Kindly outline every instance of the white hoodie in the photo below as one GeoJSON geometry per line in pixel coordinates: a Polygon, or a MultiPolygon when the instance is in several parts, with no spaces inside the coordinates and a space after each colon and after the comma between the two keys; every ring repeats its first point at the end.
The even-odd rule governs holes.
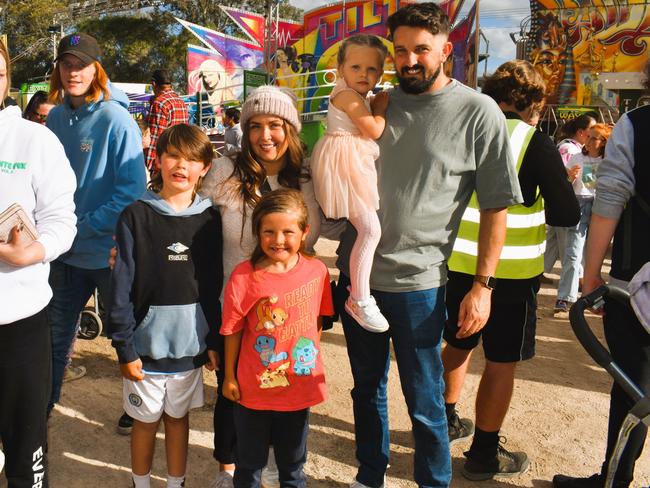
{"type": "Polygon", "coordinates": [[[70,248],[76,233],[76,221],[73,198],[76,187],[76,179],[62,146],[57,137],[46,127],[23,119],[19,107],[11,106],[0,111],[0,213],[14,203],[20,204],[32,219],[40,235],[39,241],[45,249],[45,257],[43,262],[24,267],[15,267],[0,260],[0,325],[7,324],[32,316],[44,308],[53,296],[48,283],[49,263],[70,248]]]}

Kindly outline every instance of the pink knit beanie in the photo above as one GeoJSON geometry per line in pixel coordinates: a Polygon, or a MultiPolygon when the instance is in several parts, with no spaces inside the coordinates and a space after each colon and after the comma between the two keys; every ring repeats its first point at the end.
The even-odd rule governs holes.
{"type": "Polygon", "coordinates": [[[299,133],[301,129],[301,122],[296,106],[296,98],[294,94],[287,90],[274,86],[268,85],[264,85],[255,89],[247,98],[242,106],[240,122],[244,128],[248,120],[257,115],[274,115],[282,118],[292,125],[299,133]]]}

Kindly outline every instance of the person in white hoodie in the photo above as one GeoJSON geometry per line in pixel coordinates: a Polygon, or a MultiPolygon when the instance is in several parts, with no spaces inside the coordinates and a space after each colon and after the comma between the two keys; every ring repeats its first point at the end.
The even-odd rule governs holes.
{"type": "MultiPolygon", "coordinates": [[[[46,452],[47,428],[46,409],[49,397],[51,366],[51,352],[50,335],[45,309],[53,294],[48,283],[49,263],[70,248],[76,233],[76,221],[73,197],[76,186],[76,180],[62,145],[53,133],[43,126],[23,119],[20,109],[15,106],[4,107],[4,102],[0,107],[0,213],[16,202],[21,206],[38,231],[39,238],[33,242],[26,238],[24,230],[15,226],[6,242],[0,242],[0,364],[0,437],[6,457],[5,471],[9,488],[48,487],[46,452]]],[[[10,69],[7,49],[0,40],[0,100],[4,100],[10,84],[10,69]]]]}

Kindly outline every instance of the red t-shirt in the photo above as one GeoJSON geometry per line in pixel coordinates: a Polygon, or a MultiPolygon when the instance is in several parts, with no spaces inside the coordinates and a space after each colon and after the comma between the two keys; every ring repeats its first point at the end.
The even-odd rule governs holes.
{"type": "Polygon", "coordinates": [[[221,335],[229,335],[243,330],[237,373],[242,405],[254,410],[297,411],[320,403],[326,399],[326,387],[317,326],[317,316],[334,316],[328,270],[321,261],[300,255],[297,265],[287,272],[280,274],[256,270],[249,260],[235,266],[225,290],[221,335]]]}

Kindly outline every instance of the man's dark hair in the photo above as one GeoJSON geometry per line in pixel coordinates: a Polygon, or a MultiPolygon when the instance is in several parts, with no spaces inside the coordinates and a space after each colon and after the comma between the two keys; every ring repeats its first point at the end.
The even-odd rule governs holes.
{"type": "Polygon", "coordinates": [[[233,119],[235,123],[239,123],[240,119],[240,111],[238,108],[234,107],[230,107],[225,110],[225,114],[227,118],[233,119]]]}
{"type": "Polygon", "coordinates": [[[426,3],[409,4],[401,8],[387,18],[387,23],[391,40],[398,27],[402,26],[411,27],[416,27],[424,29],[433,35],[442,34],[448,35],[450,31],[450,27],[448,15],[435,3],[430,2],[426,3]]]}

